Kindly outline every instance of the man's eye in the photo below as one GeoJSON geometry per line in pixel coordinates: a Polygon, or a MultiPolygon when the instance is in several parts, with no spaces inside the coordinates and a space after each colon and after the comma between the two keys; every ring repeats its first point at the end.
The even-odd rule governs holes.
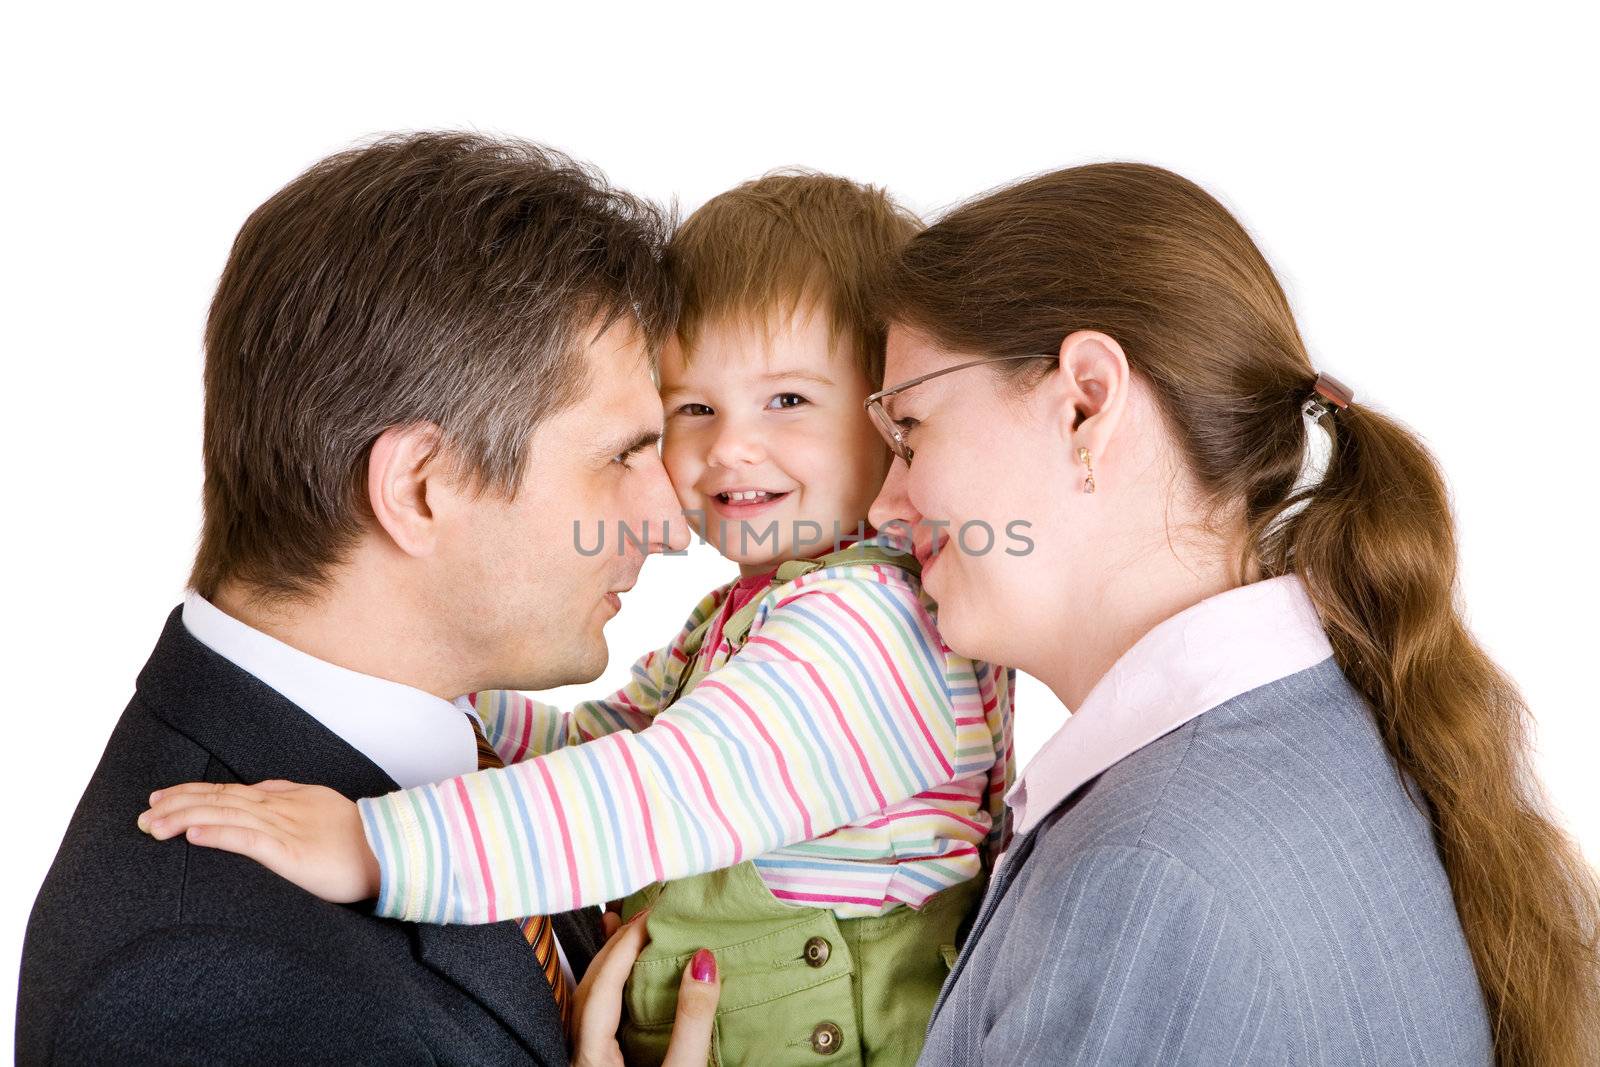
{"type": "Polygon", "coordinates": [[[920,421],[914,418],[900,418],[893,421],[898,430],[900,430],[902,437],[908,440],[913,430],[920,425],[920,421]]]}
{"type": "Polygon", "coordinates": [[[705,416],[714,414],[713,409],[704,404],[692,402],[681,405],[677,410],[677,413],[692,416],[705,416]]]}
{"type": "Polygon", "coordinates": [[[783,410],[792,409],[810,403],[805,397],[795,393],[780,393],[772,398],[768,405],[768,409],[783,410]]]}

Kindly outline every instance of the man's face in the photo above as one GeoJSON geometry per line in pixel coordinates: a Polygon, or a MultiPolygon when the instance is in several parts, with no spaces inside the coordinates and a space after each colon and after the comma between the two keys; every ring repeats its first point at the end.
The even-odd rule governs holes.
{"type": "Polygon", "coordinates": [[[463,631],[465,652],[474,660],[463,673],[476,679],[474,688],[542,689],[596,679],[608,663],[602,627],[619,609],[618,594],[633,586],[647,552],[684,548],[688,535],[658,453],[663,416],[643,340],[631,324],[619,323],[594,340],[584,354],[589,383],[580,401],[545,419],[532,435],[524,483],[509,501],[487,492],[474,505],[469,520],[452,531],[453,544],[442,546],[449,563],[436,587],[440,606],[463,631]],[[618,537],[623,528],[637,539],[618,537]]]}

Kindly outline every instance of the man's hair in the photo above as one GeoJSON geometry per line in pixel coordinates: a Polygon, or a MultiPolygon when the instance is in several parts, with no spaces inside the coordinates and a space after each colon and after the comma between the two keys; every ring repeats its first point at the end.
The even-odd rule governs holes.
{"type": "Polygon", "coordinates": [[[655,206],[610,186],[599,172],[538,144],[458,133],[393,135],[318,162],[253,212],[236,238],[211,307],[206,330],[203,529],[190,584],[207,597],[224,581],[238,581],[265,598],[291,598],[315,592],[355,543],[371,516],[365,475],[371,446],[387,428],[436,424],[451,471],[483,491],[514,494],[526,466],[529,436],[539,421],[573,403],[588,385],[584,345],[615,322],[632,320],[653,354],[674,327],[678,300],[661,258],[672,220],[655,206]]]}
{"type": "Polygon", "coordinates": [[[889,266],[903,245],[922,228],[922,223],[879,188],[815,172],[781,171],[753,180],[712,198],[687,219],[668,245],[667,261],[684,299],[676,333],[688,356],[705,327],[733,320],[770,326],[809,305],[826,315],[836,340],[851,348],[870,383],[882,383],[885,332],[868,299],[875,277],[889,266]]]}

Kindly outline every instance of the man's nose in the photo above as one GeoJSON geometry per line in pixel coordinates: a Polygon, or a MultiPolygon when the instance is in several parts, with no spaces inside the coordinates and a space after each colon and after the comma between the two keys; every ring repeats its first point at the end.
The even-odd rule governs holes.
{"type": "Polygon", "coordinates": [[[728,469],[760,463],[766,458],[765,442],[757,420],[722,417],[718,422],[706,460],[709,465],[728,469]]]}
{"type": "Polygon", "coordinates": [[[892,521],[909,525],[914,524],[920,517],[911,503],[907,490],[908,466],[903,460],[895,458],[879,493],[869,508],[869,520],[875,529],[882,530],[892,521]]]}
{"type": "Polygon", "coordinates": [[[657,457],[650,470],[646,499],[640,502],[646,506],[641,509],[646,517],[644,527],[648,534],[645,553],[682,552],[689,546],[689,525],[681,510],[678,500],[662,463],[657,457]]]}

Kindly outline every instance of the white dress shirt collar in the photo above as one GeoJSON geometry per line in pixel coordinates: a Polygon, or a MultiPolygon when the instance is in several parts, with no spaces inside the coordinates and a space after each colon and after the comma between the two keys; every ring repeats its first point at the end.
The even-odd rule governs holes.
{"type": "Polygon", "coordinates": [[[403,789],[431,783],[477,770],[476,744],[468,717],[478,718],[464,696],[454,703],[402,684],[353,671],[313,657],[239,621],[191,590],[184,601],[182,619],[187,629],[197,640],[277,691],[378,766],[403,789]]]}
{"type": "Polygon", "coordinates": [[[1007,795],[1016,835],[1025,834],[1078,788],[1129,755],[1208,710],[1246,692],[1316,665],[1333,653],[1312,601],[1297,577],[1288,575],[1240,587],[1207,599],[1156,626],[1121,657],[1085,698],[1081,706],[1041,748],[1007,795]]]}

